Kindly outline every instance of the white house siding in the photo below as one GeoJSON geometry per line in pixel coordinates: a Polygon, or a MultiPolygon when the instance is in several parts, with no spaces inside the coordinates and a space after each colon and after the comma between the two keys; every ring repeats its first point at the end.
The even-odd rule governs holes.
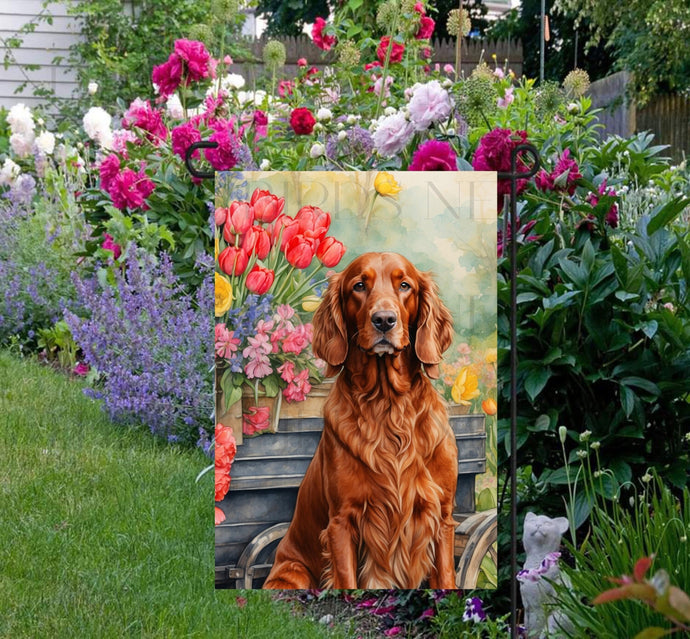
{"type": "MultiPolygon", "coordinates": [[[[22,102],[32,107],[40,103],[42,98],[33,97],[34,88],[32,83],[54,90],[57,97],[70,97],[76,86],[74,70],[68,66],[66,59],[69,53],[69,47],[80,38],[78,25],[72,16],[68,16],[65,4],[51,4],[46,9],[53,17],[53,25],[41,21],[33,33],[18,36],[24,40],[22,46],[13,50],[13,56],[17,60],[6,69],[0,65],[0,105],[8,108],[17,103],[22,102]],[[39,64],[40,68],[34,71],[27,71],[20,68],[26,64],[39,64]],[[21,93],[14,92],[26,79],[26,75],[31,81],[21,93]],[[65,58],[58,64],[52,64],[57,55],[65,58]]],[[[43,9],[42,0],[0,0],[0,36],[3,40],[17,35],[22,26],[33,20],[43,9]]]]}

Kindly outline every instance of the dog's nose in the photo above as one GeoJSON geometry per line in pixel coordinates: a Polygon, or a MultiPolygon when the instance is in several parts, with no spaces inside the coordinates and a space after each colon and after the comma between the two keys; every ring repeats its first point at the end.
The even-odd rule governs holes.
{"type": "Polygon", "coordinates": [[[373,314],[371,320],[375,328],[381,332],[386,333],[396,325],[397,321],[396,313],[393,311],[378,311],[373,314]]]}

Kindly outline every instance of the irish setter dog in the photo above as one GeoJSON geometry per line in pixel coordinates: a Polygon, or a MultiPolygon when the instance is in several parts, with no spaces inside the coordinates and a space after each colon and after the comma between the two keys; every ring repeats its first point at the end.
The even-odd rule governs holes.
{"type": "Polygon", "coordinates": [[[432,589],[455,589],[453,511],[457,478],[457,449],[444,404],[428,378],[438,378],[442,353],[451,345],[452,317],[437,295],[437,288],[429,274],[419,272],[405,257],[392,253],[367,253],[355,259],[344,271],[331,277],[324,299],[314,316],[313,352],[327,363],[327,376],[340,373],[325,404],[323,435],[299,489],[294,517],[287,532],[277,548],[275,562],[263,588],[274,589],[301,589],[322,587],[338,589],[418,588],[425,580],[432,589]]]}

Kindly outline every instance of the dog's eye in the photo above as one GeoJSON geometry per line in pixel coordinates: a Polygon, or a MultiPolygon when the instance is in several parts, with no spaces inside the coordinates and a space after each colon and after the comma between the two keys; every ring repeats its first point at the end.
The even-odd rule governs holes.
{"type": "Polygon", "coordinates": [[[360,281],[355,284],[353,288],[355,290],[353,291],[361,292],[365,290],[365,283],[360,281]]]}
{"type": "Polygon", "coordinates": [[[400,284],[400,289],[403,290],[408,290],[411,288],[410,284],[404,281],[400,284]]]}

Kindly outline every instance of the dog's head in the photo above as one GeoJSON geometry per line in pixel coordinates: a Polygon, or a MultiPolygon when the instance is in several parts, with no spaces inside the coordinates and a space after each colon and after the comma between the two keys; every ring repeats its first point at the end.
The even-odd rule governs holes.
{"type": "Polygon", "coordinates": [[[357,258],[342,272],[333,276],[323,300],[314,316],[314,353],[329,364],[327,375],[334,375],[346,360],[350,348],[357,347],[370,356],[395,356],[411,347],[416,358],[425,365],[425,371],[430,377],[437,378],[439,374],[438,364],[452,340],[452,319],[450,313],[439,298],[436,285],[429,274],[420,272],[403,256],[393,253],[367,253],[357,258]]]}

